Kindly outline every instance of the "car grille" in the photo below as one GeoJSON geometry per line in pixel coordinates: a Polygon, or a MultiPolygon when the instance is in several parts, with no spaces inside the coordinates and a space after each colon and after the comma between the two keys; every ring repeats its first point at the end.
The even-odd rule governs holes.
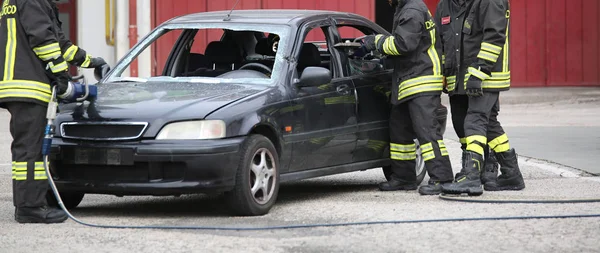
{"type": "Polygon", "coordinates": [[[130,140],[139,138],[145,130],[148,124],[144,122],[130,122],[108,123],[98,123],[76,122],[66,122],[61,124],[61,134],[63,138],[86,140],[130,140]]]}

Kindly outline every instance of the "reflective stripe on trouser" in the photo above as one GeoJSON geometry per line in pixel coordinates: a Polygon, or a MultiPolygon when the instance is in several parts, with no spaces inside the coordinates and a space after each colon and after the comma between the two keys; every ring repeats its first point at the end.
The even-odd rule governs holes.
{"type": "Polygon", "coordinates": [[[502,134],[502,135],[488,142],[489,147],[495,152],[498,153],[507,152],[510,148],[510,146],[508,138],[506,134],[502,134]]]}
{"type": "Polygon", "coordinates": [[[479,153],[483,155],[485,146],[489,144],[495,144],[493,148],[500,150],[507,147],[507,145],[499,145],[507,143],[508,139],[502,142],[502,138],[495,140],[506,133],[497,119],[499,108],[499,92],[485,92],[482,97],[471,98],[465,95],[455,95],[450,97],[450,101],[453,125],[456,132],[460,139],[464,138],[463,147],[467,150],[479,153]]]}
{"type": "Polygon", "coordinates": [[[412,182],[416,180],[415,166],[416,150],[414,139],[418,139],[419,143],[428,144],[421,146],[422,153],[424,148],[431,149],[427,152],[434,154],[425,162],[425,166],[432,181],[451,181],[453,177],[449,158],[443,150],[446,148],[441,149],[442,139],[440,132],[441,127],[435,118],[436,110],[440,104],[440,96],[427,95],[416,97],[408,101],[392,107],[390,118],[390,138],[391,142],[390,146],[393,176],[402,180],[412,182]]]}
{"type": "Polygon", "coordinates": [[[12,165],[13,172],[12,176],[13,182],[13,201],[15,206],[20,207],[39,207],[47,204],[45,196],[48,190],[48,185],[47,176],[43,165],[41,151],[46,112],[46,107],[35,103],[13,102],[4,103],[11,114],[10,129],[13,140],[11,147],[13,164],[12,165]]]}

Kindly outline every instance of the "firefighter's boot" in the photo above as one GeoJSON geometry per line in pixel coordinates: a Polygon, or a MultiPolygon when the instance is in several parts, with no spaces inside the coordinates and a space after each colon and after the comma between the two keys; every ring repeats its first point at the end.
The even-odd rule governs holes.
{"type": "Polygon", "coordinates": [[[499,170],[498,162],[496,158],[495,153],[492,151],[488,152],[486,152],[486,154],[484,164],[485,164],[484,169],[481,175],[481,182],[484,186],[489,182],[494,182],[497,180],[498,174],[498,168],[499,170]]]}
{"type": "Polygon", "coordinates": [[[439,195],[442,191],[442,185],[450,183],[452,183],[451,181],[447,182],[431,181],[426,185],[422,186],[418,190],[421,195],[439,195]]]}
{"type": "Polygon", "coordinates": [[[388,182],[384,182],[379,184],[379,189],[382,191],[402,191],[400,190],[406,191],[417,190],[418,186],[415,182],[409,182],[398,178],[393,174],[392,174],[390,179],[388,182]]]}
{"type": "Polygon", "coordinates": [[[45,206],[43,207],[21,207],[16,209],[15,216],[15,220],[20,223],[62,223],[68,218],[67,214],[63,210],[56,208],[45,206]]]}
{"type": "Polygon", "coordinates": [[[520,190],[524,189],[525,185],[524,180],[519,168],[518,163],[517,155],[514,149],[509,150],[501,153],[497,153],[497,157],[500,164],[500,170],[501,174],[495,182],[489,182],[484,186],[485,190],[490,191],[520,190]]]}
{"type": "Polygon", "coordinates": [[[463,151],[463,167],[460,173],[459,172],[460,176],[456,178],[454,182],[450,184],[442,185],[442,192],[446,194],[461,194],[466,193],[470,196],[478,196],[483,194],[483,190],[480,177],[482,167],[484,160],[482,156],[474,152],[468,151],[463,151]]]}

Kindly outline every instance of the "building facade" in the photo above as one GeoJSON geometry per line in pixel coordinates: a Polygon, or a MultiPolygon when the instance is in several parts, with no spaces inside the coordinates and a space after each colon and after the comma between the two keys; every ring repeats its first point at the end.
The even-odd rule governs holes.
{"type": "MultiPolygon", "coordinates": [[[[511,0],[511,70],[513,87],[591,86],[600,86],[600,0],[511,0]]],[[[92,54],[104,57],[112,66],[140,38],[150,32],[153,27],[173,17],[189,13],[231,9],[237,0],[60,0],[61,16],[71,39],[92,54]]],[[[353,12],[364,16],[376,22],[386,29],[390,29],[393,14],[385,0],[241,0],[236,9],[320,9],[353,12]]],[[[151,54],[143,56],[132,71],[131,75],[149,75],[152,71],[154,59],[162,59],[169,49],[157,47],[151,54]]],[[[439,0],[424,0],[433,14],[439,0]]],[[[85,72],[87,76],[92,76],[91,72],[85,72]]]]}

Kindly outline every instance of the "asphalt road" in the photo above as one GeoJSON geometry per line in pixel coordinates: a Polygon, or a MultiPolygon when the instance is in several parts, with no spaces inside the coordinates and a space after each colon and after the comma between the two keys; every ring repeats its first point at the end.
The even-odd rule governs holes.
{"type": "MultiPolygon", "coordinates": [[[[8,133],[8,118],[6,112],[0,112],[0,252],[264,252],[597,252],[600,247],[600,218],[544,219],[415,223],[257,231],[167,230],[103,229],[83,226],[70,220],[63,224],[49,225],[21,225],[14,222],[10,173],[10,137],[8,133]]],[[[260,227],[299,224],[399,220],[416,220],[450,218],[600,214],[600,203],[554,204],[488,204],[449,202],[434,196],[423,197],[414,192],[379,192],[375,185],[385,179],[378,169],[283,184],[277,204],[268,215],[260,217],[231,217],[218,196],[148,197],[122,197],[89,195],[72,214],[86,222],[101,224],[124,225],[260,227]]],[[[511,199],[600,198],[600,178],[562,165],[529,158],[521,154],[520,163],[528,188],[518,192],[486,192],[479,199],[511,199]]],[[[519,142],[519,130],[535,127],[565,127],[564,123],[598,127],[576,115],[588,110],[596,104],[564,104],[552,105],[527,106],[528,110],[518,105],[503,107],[501,119],[510,131],[515,146],[524,154],[533,154],[530,147],[519,142]],[[524,112],[533,111],[543,114],[548,110],[556,112],[555,105],[571,113],[561,117],[560,124],[543,123],[524,112]]],[[[460,145],[448,135],[447,144],[455,173],[459,170],[460,145]]],[[[570,149],[583,149],[574,144],[570,149]]],[[[550,143],[562,144],[562,139],[550,143]]],[[[589,139],[586,145],[595,145],[589,139]]]]}

